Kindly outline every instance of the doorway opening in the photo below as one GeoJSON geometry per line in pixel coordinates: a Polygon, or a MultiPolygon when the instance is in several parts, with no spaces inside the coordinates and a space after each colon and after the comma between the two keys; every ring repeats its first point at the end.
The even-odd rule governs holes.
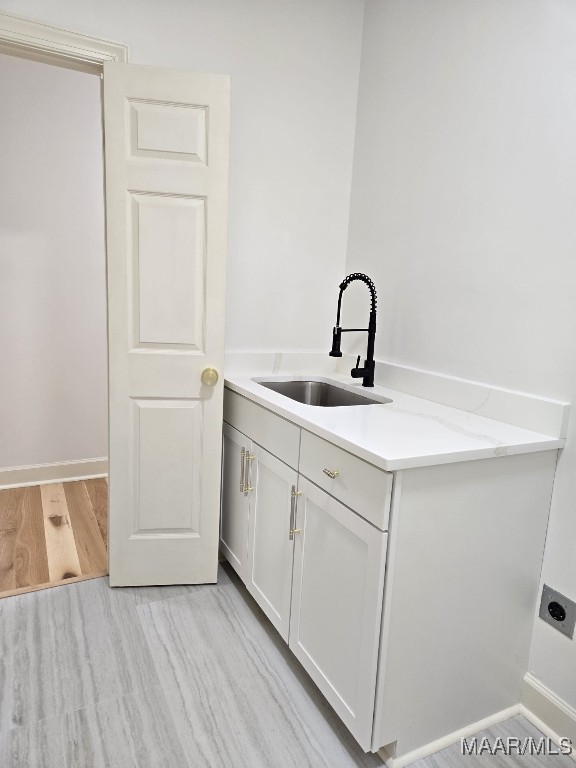
{"type": "Polygon", "coordinates": [[[4,105],[0,136],[0,161],[3,182],[0,189],[0,346],[3,372],[0,385],[0,597],[107,574],[107,511],[108,401],[106,315],[106,270],[101,88],[99,72],[35,59],[39,56],[0,49],[0,96],[4,105]]]}
{"type": "MultiPolygon", "coordinates": [[[[56,29],[0,13],[0,51],[11,54],[17,46],[21,56],[60,66],[101,74],[105,138],[108,361],[110,398],[108,403],[109,511],[108,542],[110,586],[215,583],[217,572],[223,380],[225,273],[229,138],[230,77],[127,63],[127,47],[56,29]]],[[[38,205],[43,208],[57,191],[61,168],[55,170],[53,184],[38,205]]],[[[68,185],[74,191],[84,167],[80,159],[68,185]]],[[[70,333],[76,330],[76,317],[66,315],[70,333]]],[[[57,363],[72,370],[65,355],[57,363]]],[[[83,479],[74,474],[49,479],[83,479]]],[[[76,222],[68,216],[66,227],[75,228],[76,222]]],[[[84,252],[82,239],[76,253],[84,252]]],[[[67,273],[60,282],[71,283],[67,273]]],[[[88,420],[94,411],[84,410],[88,420]]]]}

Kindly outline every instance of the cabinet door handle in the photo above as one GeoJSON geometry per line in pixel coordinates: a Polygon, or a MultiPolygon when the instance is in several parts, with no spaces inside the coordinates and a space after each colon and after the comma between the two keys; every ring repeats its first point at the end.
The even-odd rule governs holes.
{"type": "Polygon", "coordinates": [[[332,479],[334,479],[339,476],[339,470],[337,469],[331,470],[327,468],[323,469],[324,474],[325,474],[332,479]]]}
{"type": "Polygon", "coordinates": [[[255,459],[255,455],[248,450],[246,450],[245,455],[245,477],[244,492],[246,496],[255,489],[251,485],[251,478],[252,474],[251,467],[252,467],[251,462],[255,459]]]}
{"type": "Polygon", "coordinates": [[[290,519],[289,540],[292,541],[295,533],[301,533],[300,529],[295,528],[296,517],[297,503],[297,498],[302,495],[302,491],[297,491],[295,485],[292,485],[291,490],[291,502],[290,519]]]}
{"type": "Polygon", "coordinates": [[[240,478],[240,492],[243,493],[245,492],[245,469],[246,465],[245,461],[246,457],[246,451],[244,447],[242,447],[240,453],[240,460],[241,464],[240,473],[241,471],[240,478]]]}

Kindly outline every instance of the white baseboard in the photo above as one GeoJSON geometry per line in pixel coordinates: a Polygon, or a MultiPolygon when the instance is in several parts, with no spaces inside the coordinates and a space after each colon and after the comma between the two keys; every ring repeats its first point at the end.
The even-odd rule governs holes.
{"type": "Polygon", "coordinates": [[[515,705],[458,730],[450,734],[409,752],[398,756],[393,755],[390,747],[381,748],[378,753],[388,768],[403,768],[418,760],[425,758],[448,747],[460,742],[461,738],[468,738],[492,726],[517,715],[520,711],[520,705],[515,705]]]}
{"type": "Polygon", "coordinates": [[[540,730],[557,744],[562,737],[571,739],[573,746],[572,758],[576,761],[576,710],[528,672],[524,677],[521,695],[521,713],[540,730]]]}
{"type": "Polygon", "coordinates": [[[520,703],[407,753],[398,756],[394,754],[394,744],[381,748],[378,753],[388,768],[402,768],[442,750],[459,742],[463,738],[468,738],[492,726],[517,715],[521,714],[545,735],[558,745],[563,738],[571,739],[573,746],[572,759],[576,762],[576,710],[560,698],[530,674],[526,674],[523,681],[520,703]]]}
{"type": "Polygon", "coordinates": [[[20,487],[51,483],[74,480],[80,480],[106,476],[108,472],[108,458],[98,458],[48,464],[4,468],[0,469],[0,489],[5,489],[13,487],[20,487]]]}

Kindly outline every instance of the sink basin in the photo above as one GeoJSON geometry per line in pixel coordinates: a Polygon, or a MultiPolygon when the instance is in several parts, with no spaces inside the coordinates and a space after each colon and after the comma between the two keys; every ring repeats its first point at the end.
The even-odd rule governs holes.
{"type": "Polygon", "coordinates": [[[308,405],[326,407],[358,406],[388,403],[393,402],[389,399],[384,397],[372,397],[331,384],[327,382],[310,380],[306,381],[257,381],[261,385],[295,401],[308,405]]]}

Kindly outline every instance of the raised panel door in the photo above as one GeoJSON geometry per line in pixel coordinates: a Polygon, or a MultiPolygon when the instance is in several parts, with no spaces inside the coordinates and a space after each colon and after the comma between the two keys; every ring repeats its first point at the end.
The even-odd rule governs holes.
{"type": "Polygon", "coordinates": [[[116,63],[104,64],[104,91],[109,345],[110,494],[109,545],[110,582],[112,586],[216,582],[221,469],[227,183],[229,115],[229,78],[116,63]],[[221,375],[214,387],[202,383],[203,369],[213,368],[221,375]]]}

